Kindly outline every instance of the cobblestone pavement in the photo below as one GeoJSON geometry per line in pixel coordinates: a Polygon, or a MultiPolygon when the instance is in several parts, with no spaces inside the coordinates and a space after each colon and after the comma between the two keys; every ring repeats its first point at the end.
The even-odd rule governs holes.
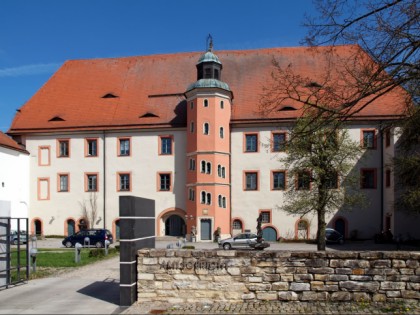
{"type": "Polygon", "coordinates": [[[271,301],[269,302],[259,302],[233,303],[221,302],[209,304],[198,303],[182,304],[149,303],[135,304],[121,313],[123,314],[420,314],[420,307],[419,303],[374,303],[358,302],[349,303],[307,302],[287,302],[271,301]]]}

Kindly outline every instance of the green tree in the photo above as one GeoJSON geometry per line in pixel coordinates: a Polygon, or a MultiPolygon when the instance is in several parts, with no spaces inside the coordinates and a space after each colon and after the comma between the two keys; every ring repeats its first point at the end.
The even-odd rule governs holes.
{"type": "Polygon", "coordinates": [[[286,191],[285,204],[279,207],[282,211],[302,217],[310,213],[316,213],[318,225],[317,240],[317,250],[325,250],[325,243],[326,213],[335,212],[339,209],[348,210],[355,206],[363,206],[365,202],[364,196],[359,189],[359,177],[351,172],[355,163],[360,157],[362,150],[359,144],[351,140],[346,130],[338,120],[325,123],[322,116],[312,110],[306,112],[305,116],[299,118],[291,132],[290,139],[287,144],[287,156],[279,160],[285,164],[289,171],[289,182],[296,183],[286,191]]]}
{"type": "Polygon", "coordinates": [[[420,108],[416,107],[413,111],[409,118],[404,123],[401,130],[401,134],[398,143],[397,155],[394,159],[394,164],[397,192],[396,206],[398,210],[402,210],[414,213],[420,214],[420,129],[420,108]]]}

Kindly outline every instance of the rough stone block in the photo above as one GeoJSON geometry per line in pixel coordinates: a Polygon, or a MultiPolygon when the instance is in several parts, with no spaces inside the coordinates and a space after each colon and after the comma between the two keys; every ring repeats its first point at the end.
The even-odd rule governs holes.
{"type": "Polygon", "coordinates": [[[340,259],[331,259],[329,262],[329,266],[335,268],[339,268],[344,266],[344,260],[340,259]]]}
{"type": "Polygon", "coordinates": [[[357,268],[356,268],[352,270],[352,274],[355,275],[364,275],[365,273],[365,269],[357,268]]]}
{"type": "Polygon", "coordinates": [[[297,268],[295,267],[277,267],[276,269],[276,273],[281,274],[292,274],[297,272],[297,268]]]}
{"type": "Polygon", "coordinates": [[[280,276],[280,280],[283,281],[292,282],[293,280],[293,275],[291,274],[287,275],[282,275],[280,276]]]}
{"type": "Polygon", "coordinates": [[[388,252],[383,252],[383,259],[400,259],[405,260],[410,258],[410,254],[409,252],[399,251],[393,251],[395,252],[389,251],[390,252],[386,251],[388,252]]]}
{"type": "Polygon", "coordinates": [[[418,260],[407,260],[406,262],[406,266],[409,268],[415,269],[419,267],[420,264],[418,260]]]}
{"type": "Polygon", "coordinates": [[[330,297],[331,301],[350,301],[352,296],[351,297],[351,293],[347,292],[340,291],[342,292],[334,292],[330,294],[330,297]]]}
{"type": "Polygon", "coordinates": [[[414,276],[410,276],[410,282],[416,282],[416,283],[420,282],[420,275],[416,275],[414,276]]]}
{"type": "Polygon", "coordinates": [[[354,294],[353,292],[353,297],[354,301],[361,302],[366,302],[371,300],[371,296],[367,293],[361,292],[355,292],[354,294]]]}
{"type": "Polygon", "coordinates": [[[337,268],[335,269],[336,273],[337,274],[341,274],[348,275],[352,274],[352,269],[350,268],[337,268]]]}
{"type": "MultiPolygon", "coordinates": [[[[314,280],[319,281],[326,281],[329,279],[331,278],[329,277],[334,275],[326,274],[314,274],[314,280]]],[[[347,279],[349,278],[345,279],[345,280],[349,280],[347,279]]],[[[347,277],[346,275],[345,277],[347,277]]]]}
{"type": "Polygon", "coordinates": [[[370,266],[370,264],[368,260],[345,260],[343,266],[343,267],[356,268],[369,268],[370,266]]]}
{"type": "Polygon", "coordinates": [[[272,286],[271,284],[256,283],[253,283],[249,284],[245,284],[246,288],[250,291],[270,291],[272,286]]]}
{"type": "Polygon", "coordinates": [[[276,282],[272,283],[272,290],[279,291],[285,291],[289,289],[289,283],[287,282],[276,282]]]}
{"type": "Polygon", "coordinates": [[[319,268],[308,268],[308,272],[314,274],[334,274],[334,268],[326,267],[321,267],[319,268]]]}
{"type": "Polygon", "coordinates": [[[313,275],[311,274],[294,274],[294,281],[297,282],[308,282],[312,280],[313,280],[313,275]]]}
{"type": "Polygon", "coordinates": [[[372,260],[370,263],[370,267],[373,268],[390,268],[392,264],[390,259],[384,259],[380,260],[372,260]]]}
{"type": "Polygon", "coordinates": [[[144,273],[140,273],[137,275],[137,279],[140,280],[153,280],[155,279],[155,275],[153,274],[144,273]]]}
{"type": "Polygon", "coordinates": [[[401,291],[387,291],[386,294],[387,297],[392,298],[397,298],[401,297],[401,291]]]}
{"type": "Polygon", "coordinates": [[[173,277],[175,280],[185,280],[192,281],[199,280],[199,278],[198,277],[194,275],[184,274],[177,274],[173,275],[173,277]]]}
{"type": "Polygon", "coordinates": [[[165,257],[166,254],[166,250],[164,249],[158,249],[150,251],[150,257],[165,257]]]}
{"type": "Polygon", "coordinates": [[[311,290],[314,291],[338,291],[338,285],[336,284],[325,284],[324,282],[320,281],[312,281],[311,284],[311,290]]]}
{"type": "Polygon", "coordinates": [[[263,281],[268,282],[272,282],[279,281],[280,279],[280,275],[278,274],[264,274],[263,277],[263,281]]]}
{"type": "Polygon", "coordinates": [[[326,292],[313,292],[309,291],[311,292],[303,292],[301,298],[302,301],[326,301],[328,298],[329,294],[326,292]]]}
{"type": "Polygon", "coordinates": [[[258,277],[253,276],[249,277],[248,276],[248,281],[251,283],[258,283],[262,282],[262,277],[258,277]]]}
{"type": "Polygon", "coordinates": [[[401,274],[406,275],[414,275],[414,269],[406,268],[400,268],[400,270],[399,270],[401,274]]]}
{"type": "Polygon", "coordinates": [[[420,293],[419,291],[407,290],[403,290],[402,292],[401,290],[402,297],[405,299],[420,299],[420,293]]]}
{"type": "Polygon", "coordinates": [[[290,285],[290,290],[293,291],[309,291],[310,289],[310,285],[309,283],[293,282],[290,285]]]}
{"type": "Polygon", "coordinates": [[[327,252],[326,253],[326,257],[330,258],[331,259],[357,259],[359,256],[358,252],[346,251],[329,251],[327,252]]]}
{"type": "Polygon", "coordinates": [[[379,288],[379,282],[367,282],[347,281],[343,281],[339,283],[340,288],[343,289],[350,291],[371,292],[376,292],[379,288]]]}
{"type": "Polygon", "coordinates": [[[420,291],[420,283],[409,283],[411,282],[407,283],[407,289],[410,290],[415,290],[420,291]]]}
{"type": "Polygon", "coordinates": [[[324,259],[320,259],[319,258],[315,259],[310,259],[306,260],[305,265],[309,267],[324,267],[328,266],[328,261],[324,259]]]}
{"type": "MultiPolygon", "coordinates": [[[[349,276],[348,275],[336,274],[331,274],[330,276],[329,274],[327,279],[330,281],[345,281],[349,280],[349,276]]],[[[321,280],[323,279],[318,279],[321,280]]],[[[317,278],[316,280],[318,280],[317,278]]]]}
{"type": "Polygon", "coordinates": [[[245,267],[240,267],[240,270],[241,274],[252,274],[256,273],[260,269],[254,266],[243,266],[245,267]]]}
{"type": "Polygon", "coordinates": [[[381,282],[380,287],[381,290],[402,290],[406,289],[406,283],[404,282],[397,282],[383,281],[385,282],[381,282]]]}
{"type": "Polygon", "coordinates": [[[374,302],[385,302],[387,299],[385,294],[384,294],[377,293],[373,295],[372,300],[374,302]]]}
{"type": "Polygon", "coordinates": [[[370,281],[372,280],[372,276],[358,275],[350,275],[350,280],[359,281],[370,281]]]}
{"type": "Polygon", "coordinates": [[[227,273],[231,275],[240,275],[241,273],[241,271],[239,267],[228,267],[227,269],[227,273]]]}
{"type": "Polygon", "coordinates": [[[277,300],[277,296],[278,298],[277,292],[256,292],[256,296],[258,300],[268,301],[277,300]]]}
{"type": "Polygon", "coordinates": [[[227,250],[229,251],[223,250],[217,250],[216,253],[217,256],[220,257],[235,257],[236,255],[236,251],[231,251],[227,250]]]}
{"type": "Polygon", "coordinates": [[[251,292],[249,293],[242,294],[241,298],[244,300],[248,300],[255,299],[256,295],[255,297],[255,293],[251,292]]]}
{"type": "Polygon", "coordinates": [[[383,253],[381,252],[371,251],[367,251],[369,252],[361,252],[359,253],[359,257],[362,259],[366,259],[370,260],[375,259],[382,259],[383,257],[383,253]]]}
{"type": "Polygon", "coordinates": [[[283,292],[278,292],[278,299],[284,301],[297,301],[298,299],[298,294],[294,292],[289,291],[285,291],[283,292]]]}
{"type": "Polygon", "coordinates": [[[406,266],[406,262],[403,260],[399,260],[396,259],[392,260],[392,268],[405,268],[406,266]]]}

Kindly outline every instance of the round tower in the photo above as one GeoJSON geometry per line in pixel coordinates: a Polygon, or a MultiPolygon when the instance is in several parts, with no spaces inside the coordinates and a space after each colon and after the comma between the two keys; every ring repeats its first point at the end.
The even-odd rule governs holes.
{"type": "Polygon", "coordinates": [[[228,85],[221,80],[222,64],[219,59],[213,52],[211,40],[208,50],[200,57],[196,66],[197,70],[197,80],[188,87],[185,93],[187,100],[187,183],[186,187],[187,207],[187,237],[196,236],[196,240],[209,241],[214,239],[216,231],[220,230],[220,237],[230,236],[230,221],[231,217],[230,198],[230,126],[232,93],[228,85]]]}

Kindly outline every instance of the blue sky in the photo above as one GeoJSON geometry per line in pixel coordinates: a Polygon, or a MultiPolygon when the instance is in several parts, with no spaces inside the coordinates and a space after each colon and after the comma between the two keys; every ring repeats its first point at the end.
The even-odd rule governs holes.
{"type": "Polygon", "coordinates": [[[195,51],[204,51],[206,47],[206,39],[209,33],[213,36],[215,50],[228,50],[293,46],[299,46],[306,33],[306,29],[302,25],[304,21],[304,13],[313,14],[313,6],[311,0],[222,0],[203,1],[183,0],[67,0],[0,0],[0,131],[6,132],[9,127],[16,112],[51,76],[66,60],[132,56],[195,51]]]}

